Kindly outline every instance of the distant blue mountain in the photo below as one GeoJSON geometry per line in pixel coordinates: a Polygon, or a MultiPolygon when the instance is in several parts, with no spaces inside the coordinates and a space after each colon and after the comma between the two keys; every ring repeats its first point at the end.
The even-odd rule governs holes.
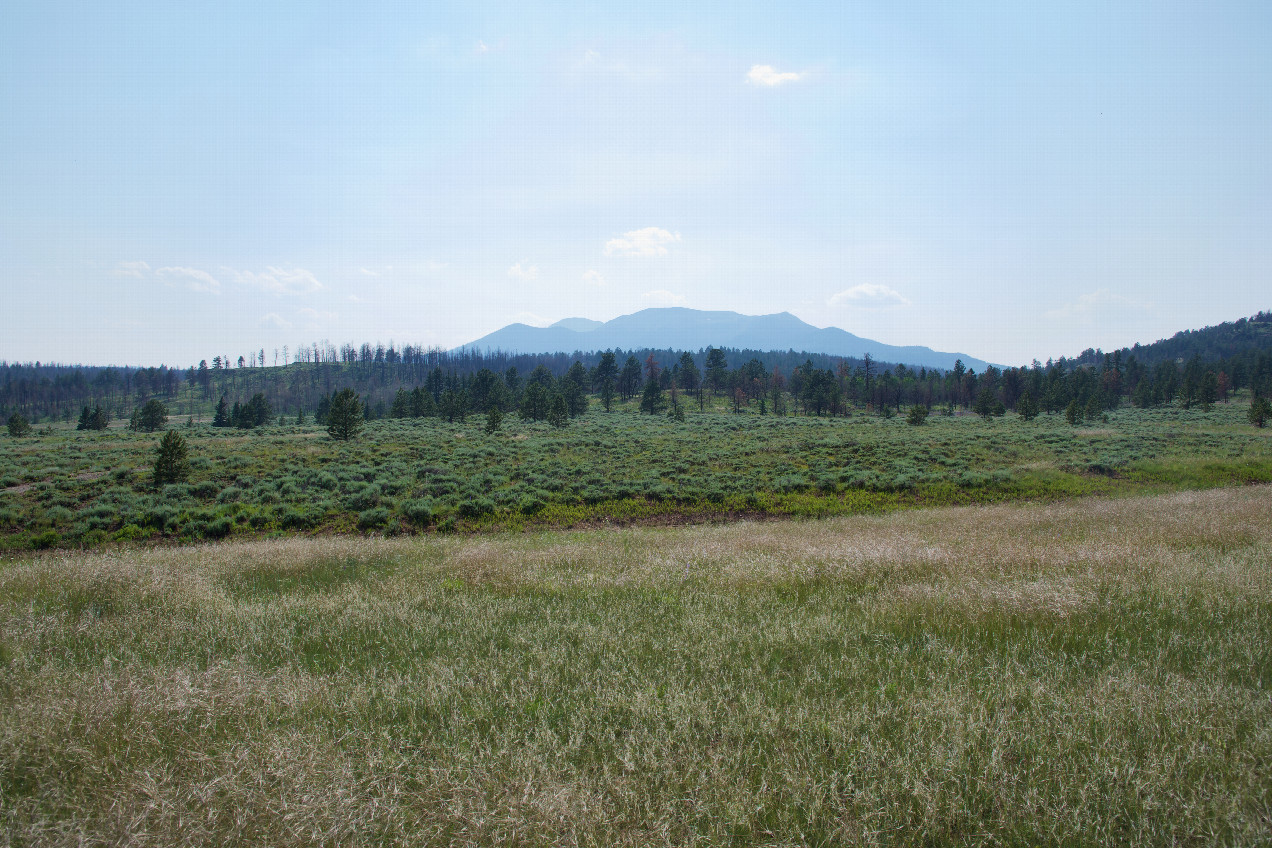
{"type": "Polygon", "coordinates": [[[859,337],[836,327],[817,328],[788,313],[749,316],[729,311],[702,311],[679,307],[646,309],[605,322],[570,317],[543,329],[516,322],[461,347],[480,351],[500,350],[512,353],[564,353],[651,348],[696,351],[709,346],[767,351],[797,351],[859,358],[868,352],[875,360],[948,370],[959,358],[968,367],[981,372],[989,363],[966,354],[938,352],[923,346],[894,346],[859,337]]]}

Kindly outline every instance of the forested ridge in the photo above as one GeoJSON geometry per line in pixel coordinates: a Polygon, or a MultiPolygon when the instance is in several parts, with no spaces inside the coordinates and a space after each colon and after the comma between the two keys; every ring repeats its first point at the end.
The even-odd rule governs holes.
{"type": "Polygon", "coordinates": [[[991,366],[980,373],[960,366],[944,371],[824,354],[707,348],[698,351],[652,350],[534,354],[364,344],[359,347],[318,343],[275,352],[270,365],[263,349],[235,359],[219,354],[190,367],[106,367],[32,363],[0,363],[0,416],[19,414],[33,422],[134,420],[149,400],[161,400],[171,415],[203,419],[217,416],[217,424],[251,427],[275,416],[322,418],[334,392],[350,387],[361,397],[366,418],[460,416],[497,409],[545,420],[559,397],[571,417],[586,409],[590,398],[609,408],[612,401],[640,397],[642,412],[679,411],[723,398],[736,413],[836,415],[863,408],[887,414],[911,406],[973,409],[985,415],[1024,407],[1056,412],[1075,403],[1082,415],[1117,406],[1124,398],[1138,406],[1209,404],[1245,387],[1262,396],[1272,395],[1272,313],[1260,312],[1254,316],[1115,351],[1086,350],[1077,357],[1000,370],[991,366]]]}

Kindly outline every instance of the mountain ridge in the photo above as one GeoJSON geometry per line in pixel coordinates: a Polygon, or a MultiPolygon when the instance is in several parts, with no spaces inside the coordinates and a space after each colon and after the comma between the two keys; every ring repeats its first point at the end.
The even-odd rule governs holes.
{"type": "Polygon", "coordinates": [[[788,350],[858,358],[867,353],[876,360],[918,367],[949,369],[960,359],[965,366],[982,372],[989,362],[964,353],[936,351],[927,347],[890,345],[856,335],[836,327],[817,328],[786,312],[755,316],[729,311],[708,311],[677,307],[652,307],[603,322],[580,318],[566,318],[547,327],[534,327],[521,323],[513,323],[453,350],[500,350],[525,354],[602,351],[608,349],[670,349],[696,351],[708,347],[761,350],[788,350]]]}

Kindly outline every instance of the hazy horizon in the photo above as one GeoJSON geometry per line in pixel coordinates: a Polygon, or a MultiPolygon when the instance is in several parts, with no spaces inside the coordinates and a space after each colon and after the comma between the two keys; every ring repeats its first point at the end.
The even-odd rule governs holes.
{"type": "Polygon", "coordinates": [[[548,10],[499,3],[359,6],[225,3],[209,9],[144,2],[124,8],[30,4],[9,10],[0,39],[0,276],[7,302],[0,360],[172,366],[319,341],[456,347],[516,321],[542,327],[569,316],[600,320],[668,304],[757,315],[784,312],[887,344],[924,346],[1014,364],[1144,343],[1267,310],[1272,247],[1272,88],[1272,8],[1260,3],[1006,6],[994,4],[650,6],[638,10],[574,4],[548,10]]]}

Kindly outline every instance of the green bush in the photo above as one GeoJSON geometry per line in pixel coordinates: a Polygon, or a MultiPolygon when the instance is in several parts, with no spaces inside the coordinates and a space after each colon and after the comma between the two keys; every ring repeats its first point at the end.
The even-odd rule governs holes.
{"type": "Polygon", "coordinates": [[[408,522],[418,527],[425,527],[431,524],[435,518],[435,509],[432,500],[427,498],[421,498],[402,505],[401,512],[408,522]]]}
{"type": "Polygon", "coordinates": [[[208,538],[215,539],[219,539],[230,535],[234,528],[234,519],[230,516],[222,516],[209,523],[203,531],[203,535],[208,538]]]}
{"type": "Polygon", "coordinates": [[[31,537],[30,543],[32,548],[38,550],[51,548],[57,545],[60,540],[60,534],[55,530],[49,529],[31,537]]]}
{"type": "Polygon", "coordinates": [[[388,509],[381,507],[377,507],[360,512],[357,519],[357,526],[364,531],[381,527],[388,523],[390,515],[388,509]]]}

